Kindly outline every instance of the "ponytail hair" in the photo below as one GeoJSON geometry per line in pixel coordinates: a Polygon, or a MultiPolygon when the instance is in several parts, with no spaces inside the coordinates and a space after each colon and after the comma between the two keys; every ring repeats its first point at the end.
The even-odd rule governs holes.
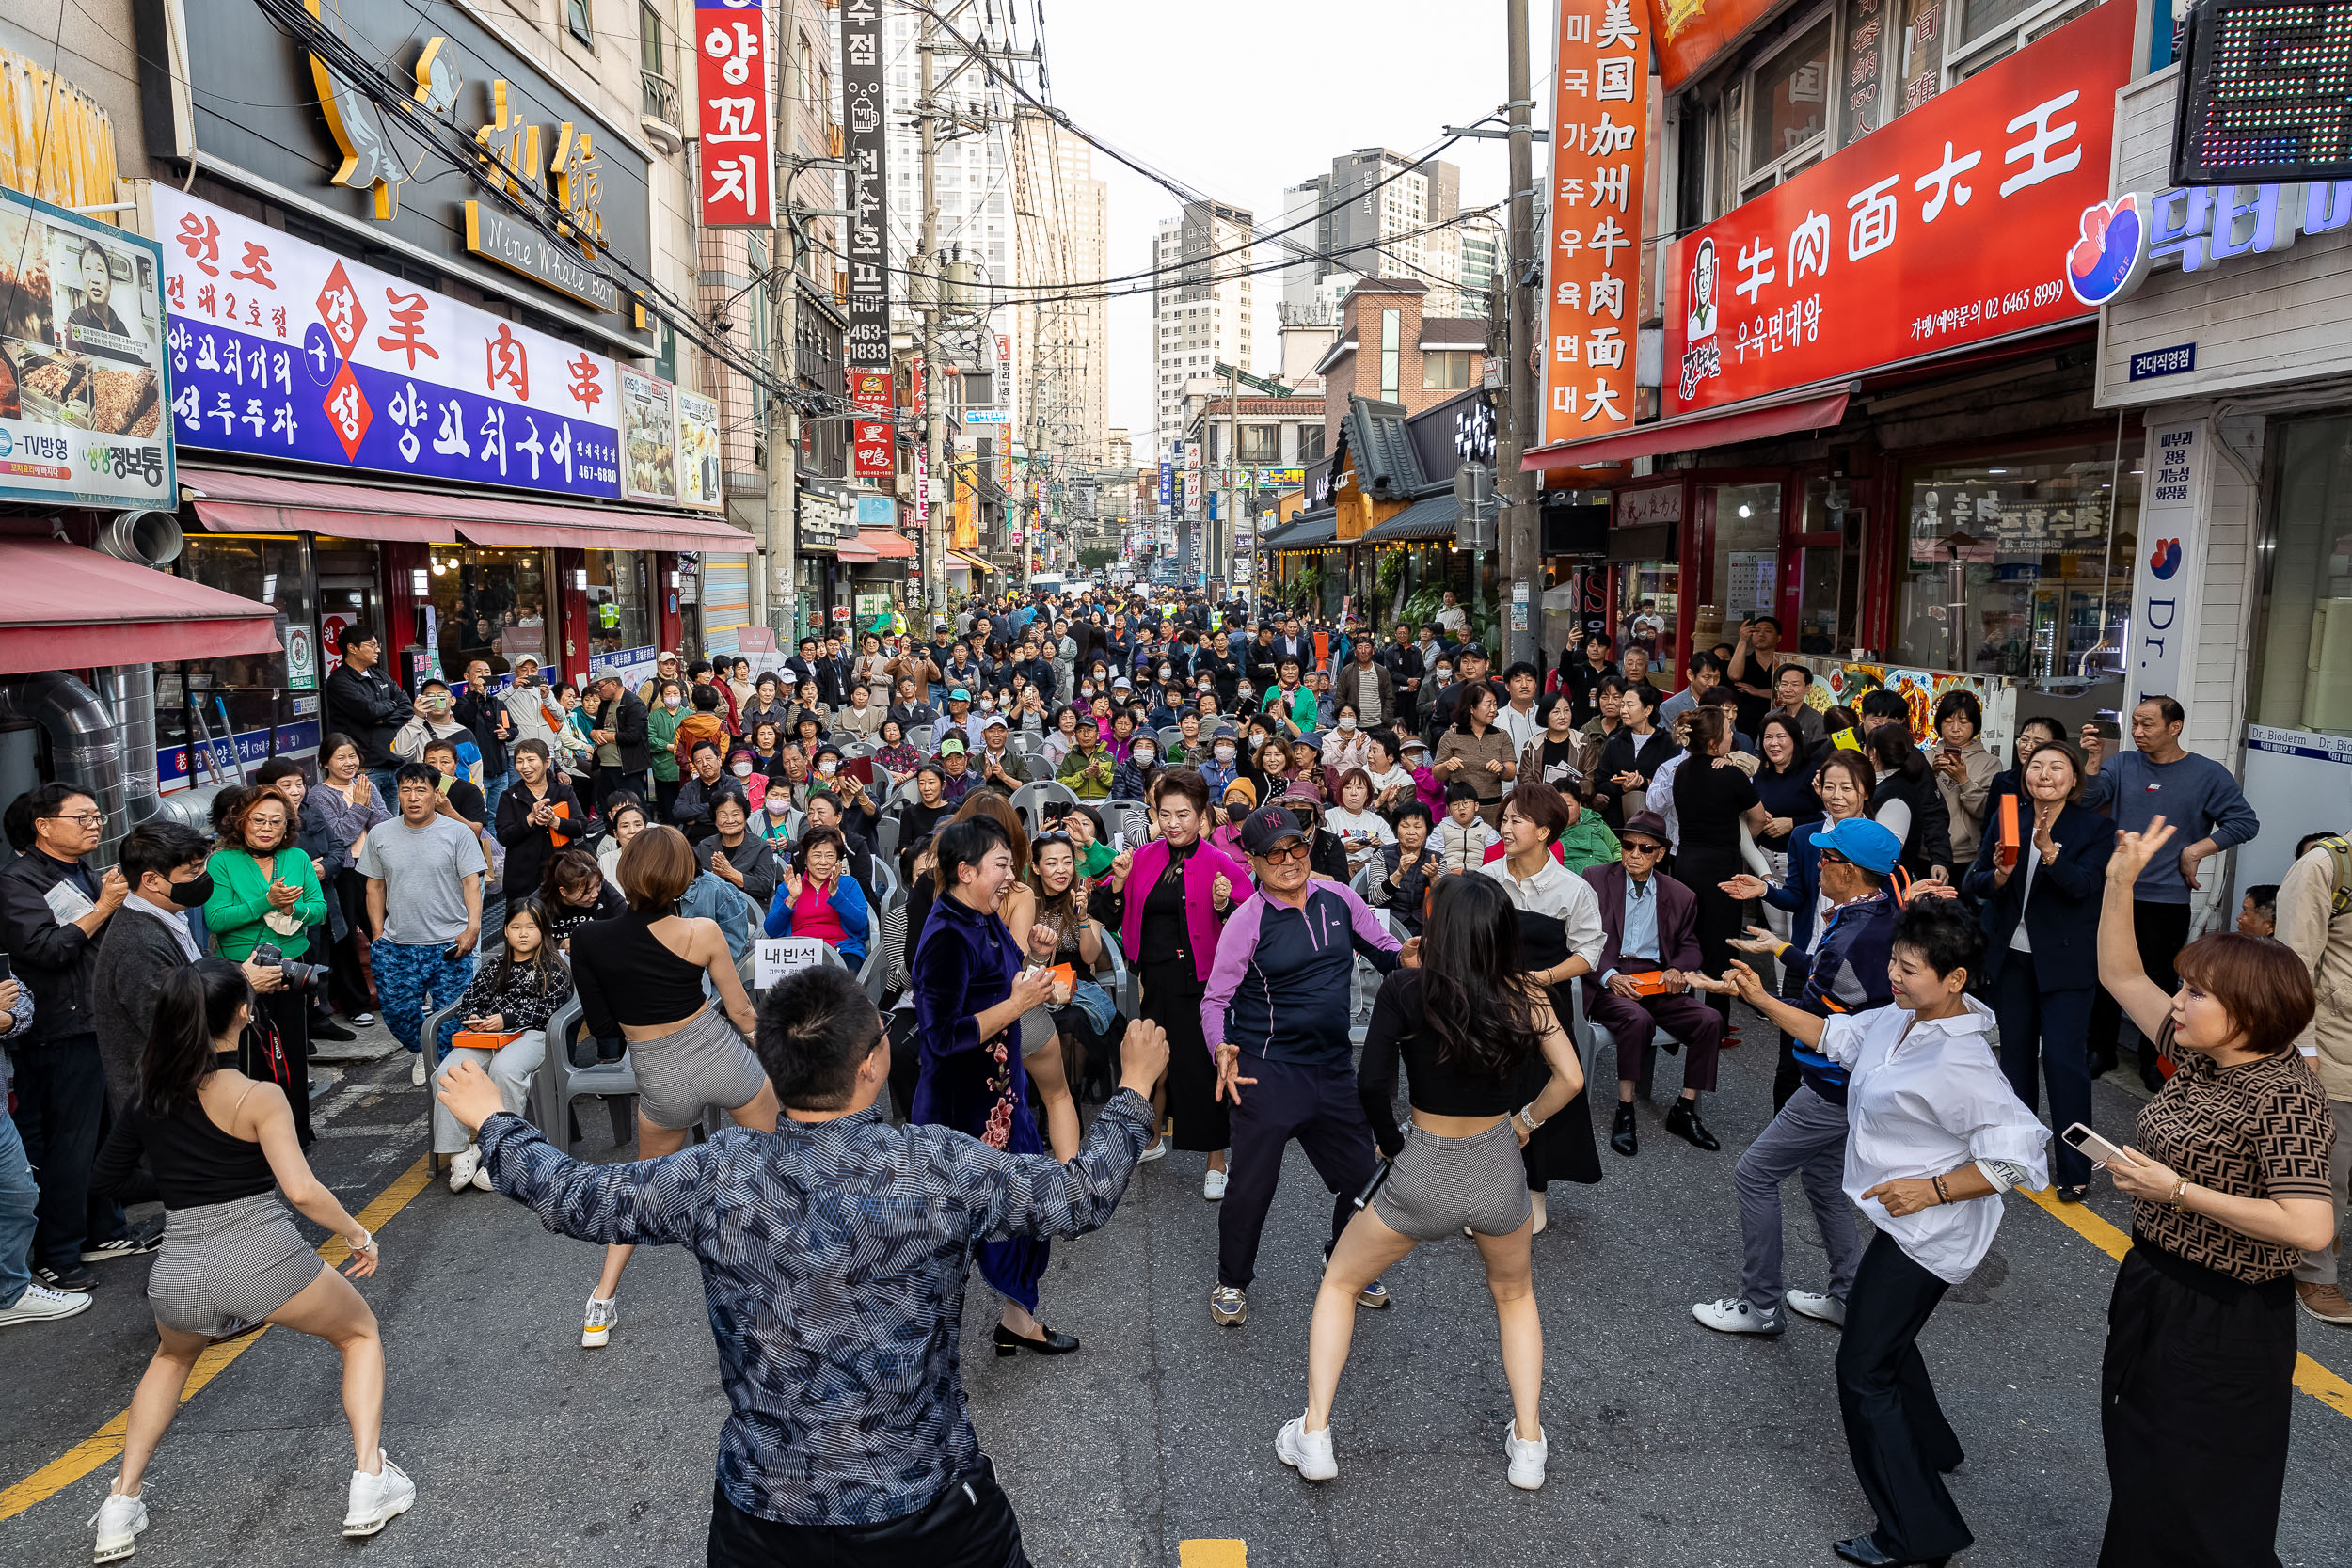
{"type": "Polygon", "coordinates": [[[138,1067],[141,1101],[149,1116],[164,1117],[195,1101],[202,1082],[215,1069],[215,1041],[230,1031],[241,1007],[251,1003],[253,992],[239,964],[211,956],[163,974],[151,1029],[138,1067]]]}

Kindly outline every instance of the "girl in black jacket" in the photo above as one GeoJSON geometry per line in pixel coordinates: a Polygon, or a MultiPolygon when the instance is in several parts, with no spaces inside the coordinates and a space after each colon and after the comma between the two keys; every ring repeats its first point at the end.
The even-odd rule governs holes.
{"type": "Polygon", "coordinates": [[[1620,727],[1605,744],[1596,769],[1595,795],[1612,830],[1622,830],[1625,818],[1624,799],[1630,790],[1646,790],[1659,767],[1679,751],[1669,729],[1656,721],[1662,697],[1647,683],[1636,683],[1624,688],[1619,700],[1620,727]]]}
{"type": "Polygon", "coordinates": [[[1871,818],[1902,832],[1903,846],[1899,866],[1913,879],[1953,882],[1947,811],[1931,768],[1903,723],[1886,721],[1869,733],[1864,748],[1880,771],[1867,812],[1871,818]],[[1903,808],[1900,824],[1887,816],[1890,805],[1903,808]]]}
{"type": "Polygon", "coordinates": [[[586,812],[566,780],[552,768],[548,747],[534,737],[516,742],[512,755],[517,781],[501,796],[493,825],[494,835],[506,851],[502,885],[510,906],[538,892],[548,860],[560,849],[580,840],[585,833],[586,812]]]}

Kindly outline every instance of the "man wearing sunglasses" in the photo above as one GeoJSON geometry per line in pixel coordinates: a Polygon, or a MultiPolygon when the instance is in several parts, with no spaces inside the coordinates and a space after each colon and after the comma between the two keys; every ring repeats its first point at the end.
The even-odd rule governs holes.
{"type": "Polygon", "coordinates": [[[1629,1158],[1639,1150],[1635,1105],[1638,1084],[1650,1078],[1658,1029],[1687,1049],[1681,1096],[1664,1121],[1668,1132],[1706,1152],[1721,1147],[1697,1115],[1698,1094],[1714,1089],[1722,1034],[1722,1017],[1692,994],[1687,975],[1699,971],[1702,959],[1695,933],[1697,901],[1692,889],[1660,871],[1669,846],[1667,827],[1659,814],[1645,811],[1629,818],[1618,834],[1623,859],[1583,872],[1599,906],[1604,939],[1600,959],[1585,983],[1585,1011],[1616,1041],[1619,1090],[1611,1143],[1616,1153],[1629,1158]]]}
{"type": "MultiPolygon", "coordinates": [[[[1295,1138],[1334,1197],[1330,1238],[1335,1243],[1354,1212],[1353,1199],[1375,1175],[1379,1158],[1357,1092],[1349,1030],[1354,958],[1360,953],[1382,975],[1418,958],[1345,884],[1311,877],[1309,832],[1290,810],[1268,805],[1247,817],[1239,833],[1258,886],[1222,927],[1200,1010],[1204,1038],[1217,1068],[1216,1098],[1231,1102],[1232,1168],[1220,1215],[1217,1280],[1211,1296],[1212,1322],[1228,1326],[1243,1323],[1262,1228],[1275,1193],[1286,1145],[1295,1138]]],[[[1376,1279],[1358,1298],[1360,1305],[1384,1309],[1391,1298],[1376,1279]]]]}

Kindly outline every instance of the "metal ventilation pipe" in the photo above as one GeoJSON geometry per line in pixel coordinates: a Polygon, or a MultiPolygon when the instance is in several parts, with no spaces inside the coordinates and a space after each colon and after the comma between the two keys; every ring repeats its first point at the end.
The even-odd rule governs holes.
{"type": "Polygon", "coordinates": [[[99,669],[95,673],[105,699],[114,713],[122,748],[125,817],[120,829],[123,833],[156,816],[160,808],[155,704],[155,680],[152,663],[99,669]]]}
{"type": "MultiPolygon", "coordinates": [[[[112,713],[95,691],[73,676],[58,671],[43,671],[0,681],[0,718],[35,721],[51,736],[54,775],[88,792],[105,817],[95,865],[114,864],[117,847],[128,830],[124,768],[124,746],[112,713]]],[[[151,765],[147,781],[148,811],[153,810],[151,668],[149,673],[147,744],[151,765]]]]}

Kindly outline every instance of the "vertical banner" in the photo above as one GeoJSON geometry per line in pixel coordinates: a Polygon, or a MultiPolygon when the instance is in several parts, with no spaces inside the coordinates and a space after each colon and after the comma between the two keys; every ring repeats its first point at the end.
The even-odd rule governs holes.
{"type": "Polygon", "coordinates": [[[893,379],[889,371],[850,370],[848,374],[850,402],[855,415],[852,422],[853,432],[854,474],[861,478],[889,478],[894,472],[895,429],[893,420],[893,379]]]}
{"type": "Polygon", "coordinates": [[[1541,442],[1546,445],[1629,428],[1635,414],[1635,360],[1631,349],[1636,335],[1649,82],[1648,14],[1639,0],[1557,0],[1551,119],[1541,442]]]}
{"type": "Polygon", "coordinates": [[[706,227],[770,227],[776,221],[775,162],[769,93],[773,71],[765,14],[758,0],[697,0],[694,11],[698,133],[702,148],[699,199],[701,222],[706,227]]]}
{"type": "Polygon", "coordinates": [[[885,105],[882,0],[840,0],[839,24],[847,199],[848,317],[847,363],[853,369],[890,370],[890,347],[885,105]]]}
{"type": "Polygon", "coordinates": [[[2126,712],[2150,696],[2170,696],[2191,708],[2190,647],[2197,635],[2203,563],[2209,430],[2205,420],[2149,425],[2146,434],[2147,472],[2139,523],[2128,647],[2126,712]]]}

